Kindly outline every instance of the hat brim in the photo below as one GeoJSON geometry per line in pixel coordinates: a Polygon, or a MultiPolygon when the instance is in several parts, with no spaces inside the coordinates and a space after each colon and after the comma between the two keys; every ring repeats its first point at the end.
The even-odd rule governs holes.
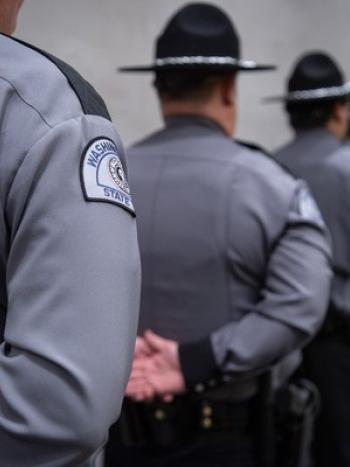
{"type": "Polygon", "coordinates": [[[295,103],[312,102],[325,101],[345,97],[350,97],[350,81],[340,86],[336,86],[324,88],[320,88],[312,90],[305,90],[295,91],[287,94],[283,96],[272,96],[264,98],[264,102],[269,103],[281,102],[288,103],[295,103]]]}
{"type": "Polygon", "coordinates": [[[268,64],[258,64],[252,61],[239,60],[229,57],[171,57],[163,59],[158,59],[154,64],[142,66],[131,66],[119,67],[117,71],[124,72],[154,72],[178,70],[202,70],[225,71],[268,71],[275,70],[276,66],[268,64]]]}

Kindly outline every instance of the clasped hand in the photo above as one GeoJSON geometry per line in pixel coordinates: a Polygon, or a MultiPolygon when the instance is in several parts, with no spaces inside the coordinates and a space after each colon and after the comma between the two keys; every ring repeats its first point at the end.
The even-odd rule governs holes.
{"type": "Polygon", "coordinates": [[[174,395],[185,392],[185,384],[180,365],[178,351],[178,343],[172,340],[165,339],[150,331],[146,331],[143,337],[137,337],[131,374],[126,391],[126,395],[135,401],[150,401],[157,396],[166,402],[172,402],[174,395]]]}

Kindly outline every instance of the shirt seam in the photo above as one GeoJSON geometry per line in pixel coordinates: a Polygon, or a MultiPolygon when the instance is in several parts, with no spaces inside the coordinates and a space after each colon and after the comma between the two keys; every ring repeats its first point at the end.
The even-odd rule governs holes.
{"type": "Polygon", "coordinates": [[[19,91],[17,87],[8,79],[0,75],[0,79],[4,81],[10,85],[15,92],[17,96],[23,103],[34,111],[49,128],[54,128],[55,125],[50,124],[46,119],[39,109],[25,99],[19,91]]]}
{"type": "Polygon", "coordinates": [[[10,195],[13,185],[16,179],[18,173],[26,159],[28,155],[34,147],[47,137],[51,131],[53,131],[60,126],[69,122],[78,120],[85,115],[79,115],[79,116],[60,121],[60,122],[53,126],[48,124],[46,125],[49,127],[46,132],[42,135],[28,148],[23,157],[16,168],[14,175],[9,185],[9,188],[6,195],[3,206],[4,212],[6,215],[7,209],[8,199],[10,195]]]}

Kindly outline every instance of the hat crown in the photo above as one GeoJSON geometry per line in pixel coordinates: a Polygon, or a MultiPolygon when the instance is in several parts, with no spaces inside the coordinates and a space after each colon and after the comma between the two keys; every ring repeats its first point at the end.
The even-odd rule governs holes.
{"type": "Polygon", "coordinates": [[[198,3],[193,3],[187,5],[176,12],[172,17],[157,40],[156,53],[156,58],[201,56],[208,57],[231,57],[236,59],[240,59],[240,51],[239,38],[233,24],[226,14],[219,8],[210,4],[198,3]]]}
{"type": "Polygon", "coordinates": [[[288,81],[288,91],[291,92],[307,90],[311,90],[341,86],[344,84],[344,80],[342,72],[334,60],[328,55],[322,52],[315,52],[304,55],[297,63],[288,81]]]}

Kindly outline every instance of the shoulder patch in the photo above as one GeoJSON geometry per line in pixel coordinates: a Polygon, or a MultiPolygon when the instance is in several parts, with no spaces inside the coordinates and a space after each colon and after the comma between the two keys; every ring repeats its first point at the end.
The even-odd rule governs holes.
{"type": "Polygon", "coordinates": [[[104,202],[115,204],[124,208],[134,216],[135,212],[131,196],[129,187],[121,160],[118,154],[118,150],[116,145],[111,139],[104,137],[99,137],[89,142],[83,153],[81,161],[81,180],[84,196],[87,201],[104,202]]]}

